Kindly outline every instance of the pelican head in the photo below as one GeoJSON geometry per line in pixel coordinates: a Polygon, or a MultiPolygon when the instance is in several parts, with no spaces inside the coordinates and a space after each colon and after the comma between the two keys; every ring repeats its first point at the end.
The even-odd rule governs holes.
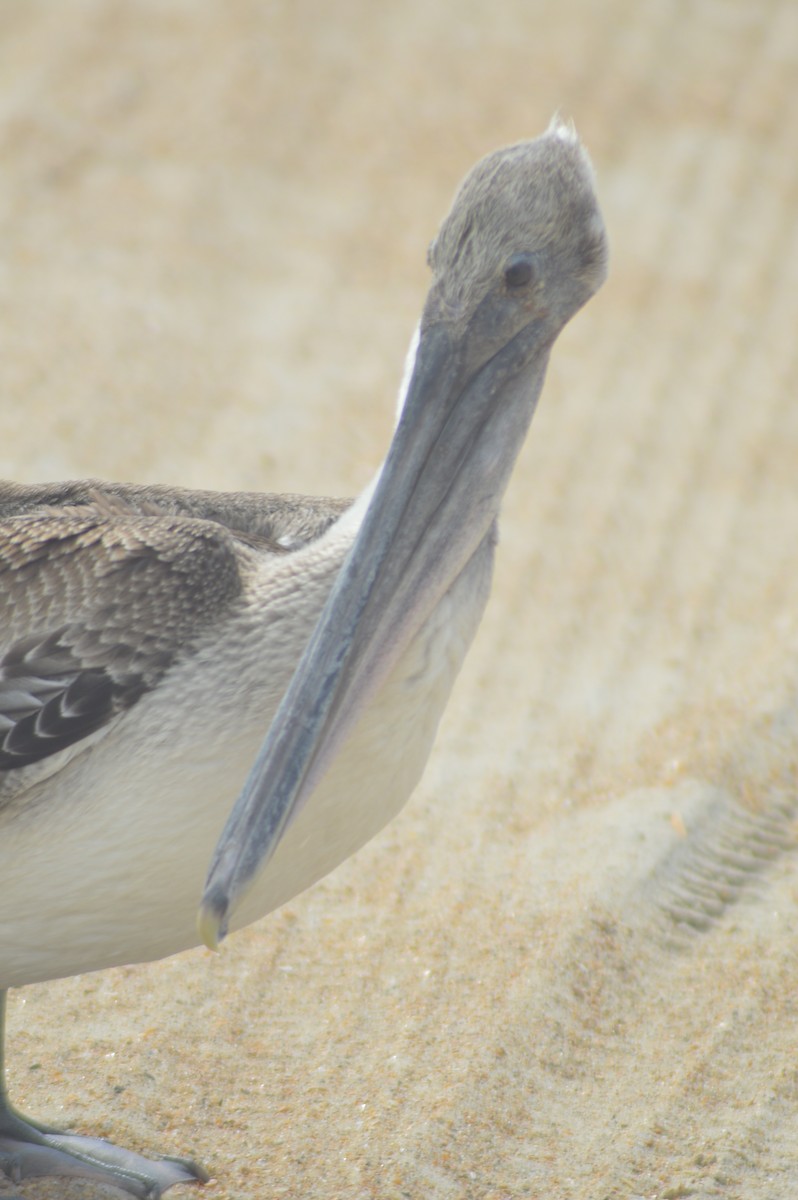
{"type": "Polygon", "coordinates": [[[591,165],[572,128],[556,120],[542,137],[494,152],[478,163],[463,182],[428,254],[432,280],[406,370],[397,429],[377,480],[353,509],[360,523],[350,551],[213,856],[198,920],[203,941],[215,948],[243,894],[273,852],[288,823],[313,792],[360,715],[423,624],[492,530],[504,491],[540,394],[551,347],[565,324],[599,287],[606,275],[606,237],[595,194],[591,165]]]}

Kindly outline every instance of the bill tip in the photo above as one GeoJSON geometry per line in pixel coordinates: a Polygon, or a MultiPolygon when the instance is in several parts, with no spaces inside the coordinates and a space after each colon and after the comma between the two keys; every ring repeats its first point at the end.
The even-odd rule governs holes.
{"type": "Polygon", "coordinates": [[[227,922],[226,917],[228,906],[226,897],[222,895],[220,890],[215,889],[206,893],[200,906],[197,917],[197,928],[202,943],[210,950],[216,952],[227,934],[227,922]]]}

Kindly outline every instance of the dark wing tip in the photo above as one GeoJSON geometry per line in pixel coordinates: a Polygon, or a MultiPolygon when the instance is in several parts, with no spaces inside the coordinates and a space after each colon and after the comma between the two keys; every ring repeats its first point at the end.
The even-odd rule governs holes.
{"type": "Polygon", "coordinates": [[[110,663],[88,661],[77,647],[87,636],[83,629],[62,627],[27,635],[10,645],[0,660],[0,772],[20,769],[52,756],[83,740],[103,727],[119,712],[135,703],[147,688],[144,679],[138,670],[116,673],[110,663]]]}

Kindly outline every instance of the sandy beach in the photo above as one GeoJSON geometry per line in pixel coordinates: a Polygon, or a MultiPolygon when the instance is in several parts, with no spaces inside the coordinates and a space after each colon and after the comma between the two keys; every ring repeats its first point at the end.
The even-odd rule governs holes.
{"type": "MultiPolygon", "coordinates": [[[[495,146],[540,133],[556,109],[573,118],[593,159],[612,249],[610,282],[558,341],[540,407],[506,500],[493,596],[421,786],[404,812],[380,837],[314,888],[222,948],[22,989],[9,997],[8,1087],[24,1112],[157,1154],[195,1155],[214,1176],[201,1195],[209,1200],[373,1200],[787,1200],[798,1195],[798,210],[798,8],[793,0],[548,0],[285,3],[274,0],[5,0],[0,14],[0,475],[28,482],[88,476],[202,487],[356,495],[388,447],[402,362],[426,289],[425,250],[467,168],[495,146]]],[[[80,1183],[0,1183],[0,1198],[87,1200],[107,1195],[80,1183]]]]}

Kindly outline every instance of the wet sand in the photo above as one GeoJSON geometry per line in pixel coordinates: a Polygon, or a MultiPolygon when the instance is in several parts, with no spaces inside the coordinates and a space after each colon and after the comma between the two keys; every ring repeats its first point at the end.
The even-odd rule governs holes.
{"type": "MultiPolygon", "coordinates": [[[[558,342],[544,398],[507,499],[494,595],[418,794],[391,828],[328,879],[223,949],[29,988],[10,997],[9,1089],[24,1110],[143,1150],[197,1155],[215,1176],[203,1195],[221,1200],[285,1197],[614,1200],[728,1197],[777,1200],[798,1196],[798,954],[796,950],[798,659],[795,547],[798,534],[798,9],[791,0],[500,3],[298,4],[9,1],[0,8],[0,383],[0,474],[29,481],[89,475],[210,487],[355,494],[387,447],[403,357],[425,289],[425,249],[470,163],[496,145],[540,132],[556,108],[573,117],[594,159],[612,246],[611,282],[558,342]]],[[[0,1193],[69,1200],[101,1194],[80,1184],[32,1182],[0,1193]]]]}

